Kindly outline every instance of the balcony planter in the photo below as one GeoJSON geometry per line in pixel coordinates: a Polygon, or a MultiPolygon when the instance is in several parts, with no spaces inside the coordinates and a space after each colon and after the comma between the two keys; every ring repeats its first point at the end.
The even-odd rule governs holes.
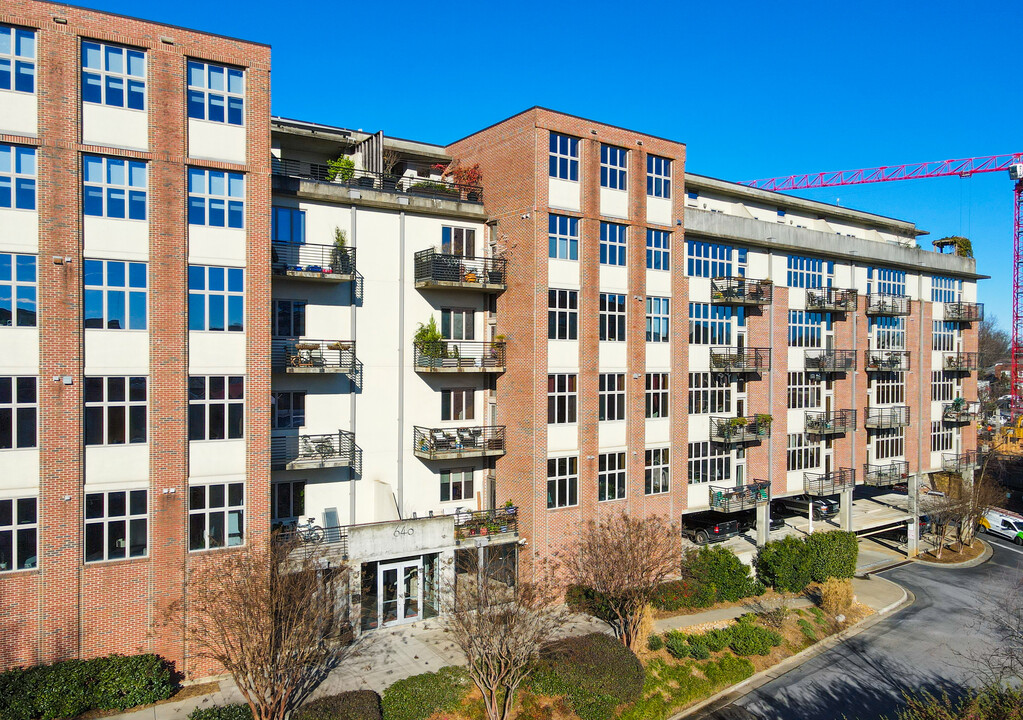
{"type": "Polygon", "coordinates": [[[766,435],[770,428],[773,418],[770,414],[755,414],[755,423],[757,435],[766,435]]]}

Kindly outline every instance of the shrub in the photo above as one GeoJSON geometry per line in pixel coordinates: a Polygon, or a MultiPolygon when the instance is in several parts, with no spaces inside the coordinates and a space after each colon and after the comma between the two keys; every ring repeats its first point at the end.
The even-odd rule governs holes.
{"type": "Polygon", "coordinates": [[[754,673],[754,667],[748,659],[739,657],[729,654],[725,654],[716,661],[710,661],[699,666],[706,678],[716,686],[732,685],[749,677],[754,673]]]}
{"type": "Polygon", "coordinates": [[[382,720],[381,699],[376,692],[369,690],[343,692],[339,694],[322,697],[305,704],[291,715],[292,720],[382,720]]]}
{"type": "Polygon", "coordinates": [[[810,556],[804,551],[806,547],[802,539],[790,536],[777,541],[768,542],[758,550],[754,563],[758,577],[763,584],[782,592],[802,592],[811,580],[810,556]]]}
{"type": "Polygon", "coordinates": [[[341,181],[348,182],[353,179],[355,170],[355,163],[353,159],[346,156],[342,156],[335,159],[328,160],[328,169],[326,175],[326,181],[331,182],[339,178],[341,181]]]}
{"type": "Polygon", "coordinates": [[[707,645],[700,642],[690,642],[690,656],[697,660],[707,660],[710,656],[710,651],[707,645]]]}
{"type": "Polygon", "coordinates": [[[566,591],[565,601],[567,606],[572,612],[588,614],[609,623],[614,619],[610,606],[605,599],[603,595],[595,590],[579,585],[572,585],[566,591]]]}
{"type": "Polygon", "coordinates": [[[816,642],[818,639],[817,633],[811,623],[801,617],[797,621],[797,625],[804,636],[811,642],[816,642]]]}
{"type": "Polygon", "coordinates": [[[695,608],[706,607],[715,603],[716,589],[712,584],[701,584],[686,580],[678,580],[660,584],[651,600],[651,605],[657,609],[670,612],[688,608],[695,608]]]}
{"type": "Polygon", "coordinates": [[[678,631],[669,631],[665,636],[665,644],[669,653],[675,658],[680,659],[687,657],[689,653],[688,639],[686,635],[678,631]]]}
{"type": "Polygon", "coordinates": [[[647,643],[648,650],[653,651],[658,651],[664,647],[664,642],[661,636],[655,633],[650,635],[649,635],[647,643]]]}
{"type": "Polygon", "coordinates": [[[858,553],[858,544],[855,533],[836,531],[814,533],[806,537],[803,541],[810,559],[811,580],[817,582],[823,582],[829,578],[852,578],[855,572],[858,553]]]}
{"type": "Polygon", "coordinates": [[[200,707],[193,710],[188,716],[188,720],[252,720],[252,714],[249,705],[244,703],[221,706],[200,707]]]}
{"type": "Polygon", "coordinates": [[[732,638],[732,631],[731,627],[720,629],[713,629],[708,631],[701,636],[701,640],[708,648],[711,652],[719,652],[730,645],[732,638]]]}
{"type": "Polygon", "coordinates": [[[383,717],[387,720],[424,720],[435,712],[451,711],[457,708],[472,685],[471,680],[466,670],[460,667],[448,666],[436,672],[425,673],[400,680],[386,689],[383,695],[381,703],[383,717]]]}
{"type": "Polygon", "coordinates": [[[853,600],[853,590],[851,580],[832,577],[823,582],[818,588],[817,599],[821,609],[832,617],[839,614],[851,607],[853,600]]]}
{"type": "Polygon", "coordinates": [[[767,626],[776,629],[780,629],[790,614],[789,608],[783,605],[778,607],[759,613],[759,618],[762,623],[767,626]]]}
{"type": "Polygon", "coordinates": [[[714,602],[734,602],[747,597],[763,594],[764,588],[750,575],[750,568],[746,565],[728,548],[721,546],[711,547],[705,546],[695,551],[691,550],[687,553],[686,558],[697,586],[712,586],[714,590],[714,602]]]}
{"type": "Polygon", "coordinates": [[[732,637],[729,646],[739,656],[760,655],[768,655],[772,647],[780,645],[782,641],[781,635],[774,631],[751,623],[740,622],[732,626],[732,637]]]}

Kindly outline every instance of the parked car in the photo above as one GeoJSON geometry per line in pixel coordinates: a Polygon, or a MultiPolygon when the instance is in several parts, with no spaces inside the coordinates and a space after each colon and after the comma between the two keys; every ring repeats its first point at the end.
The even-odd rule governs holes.
{"type": "Polygon", "coordinates": [[[731,516],[726,516],[712,513],[700,514],[685,515],[682,519],[682,534],[689,539],[699,545],[725,540],[740,534],[739,523],[731,516]]]}
{"type": "Polygon", "coordinates": [[[794,496],[779,498],[774,501],[773,506],[774,511],[783,510],[795,514],[808,515],[812,503],[814,509],[813,518],[818,521],[838,514],[839,508],[839,502],[831,497],[811,496],[805,493],[794,496]]]}
{"type": "Polygon", "coordinates": [[[1011,541],[1018,545],[1023,545],[1023,516],[1013,512],[998,508],[990,508],[985,513],[979,524],[988,533],[1011,541]]]}
{"type": "MultiPolygon", "coordinates": [[[[896,527],[877,533],[874,537],[885,539],[892,540],[900,544],[906,544],[908,541],[908,529],[909,523],[904,523],[896,527]]],[[[918,515],[918,528],[917,537],[918,539],[931,530],[931,522],[929,517],[925,514],[918,515]]]]}
{"type": "MultiPolygon", "coordinates": [[[[756,529],[756,510],[746,510],[730,515],[738,521],[740,532],[745,532],[756,529]]],[[[774,513],[770,514],[769,531],[779,530],[785,526],[785,519],[774,513]]]]}

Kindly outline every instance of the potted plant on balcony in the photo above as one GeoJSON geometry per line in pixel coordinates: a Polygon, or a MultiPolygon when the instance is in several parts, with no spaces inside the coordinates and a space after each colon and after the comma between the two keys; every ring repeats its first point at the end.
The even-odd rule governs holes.
{"type": "Polygon", "coordinates": [[[413,338],[414,343],[419,352],[418,364],[429,367],[440,367],[446,354],[443,341],[443,336],[437,327],[435,318],[432,314],[427,324],[419,323],[413,338]]]}
{"type": "Polygon", "coordinates": [[[338,180],[346,183],[351,181],[354,176],[355,170],[355,163],[353,159],[343,155],[327,161],[328,169],[326,175],[326,181],[331,182],[338,180]]]}
{"type": "Polygon", "coordinates": [[[766,435],[770,428],[773,419],[772,415],[764,413],[755,414],[756,431],[758,435],[766,435]]]}
{"type": "Polygon", "coordinates": [[[334,232],[334,241],[331,256],[332,270],[337,273],[344,274],[352,274],[351,252],[347,247],[347,232],[336,226],[334,232]]]}

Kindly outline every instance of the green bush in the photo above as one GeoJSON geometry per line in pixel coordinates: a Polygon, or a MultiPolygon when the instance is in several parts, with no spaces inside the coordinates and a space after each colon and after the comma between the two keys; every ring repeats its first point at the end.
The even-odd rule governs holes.
{"type": "Polygon", "coordinates": [[[292,720],[382,720],[381,699],[376,692],[369,690],[358,690],[322,697],[305,704],[291,715],[292,720]]]}
{"type": "Polygon", "coordinates": [[[744,656],[755,655],[766,655],[770,653],[772,647],[780,645],[782,641],[781,635],[775,631],[750,623],[740,622],[732,626],[732,637],[729,646],[736,655],[744,656]]]}
{"type": "Polygon", "coordinates": [[[247,703],[220,706],[200,707],[193,710],[188,716],[188,720],[252,720],[252,716],[251,709],[247,703]]]}
{"type": "Polygon", "coordinates": [[[823,582],[830,578],[852,578],[855,572],[858,554],[858,544],[855,533],[837,531],[814,533],[805,537],[804,542],[810,558],[811,579],[815,582],[823,582]]]}
{"type": "Polygon", "coordinates": [[[651,599],[651,605],[657,609],[672,612],[687,608],[697,608],[706,607],[715,603],[716,589],[712,584],[702,584],[686,580],[678,580],[661,584],[657,589],[651,599]]]}
{"type": "Polygon", "coordinates": [[[713,586],[715,591],[714,602],[735,602],[746,597],[762,595],[764,591],[764,586],[751,576],[750,569],[728,548],[721,546],[705,546],[696,551],[690,550],[686,557],[697,584],[713,586]]]}
{"type": "Polygon", "coordinates": [[[700,642],[694,642],[690,641],[690,656],[697,660],[707,660],[710,656],[710,651],[707,645],[700,642]]]}
{"type": "Polygon", "coordinates": [[[688,657],[689,651],[688,639],[686,635],[677,631],[669,631],[665,636],[665,644],[670,655],[678,659],[688,657]]]}
{"type": "Polygon", "coordinates": [[[811,642],[816,642],[818,639],[817,633],[813,626],[805,618],[799,618],[797,621],[797,625],[804,636],[811,642]]]}
{"type": "Polygon", "coordinates": [[[328,169],[326,175],[326,180],[332,183],[335,179],[339,179],[344,182],[348,182],[353,179],[355,171],[355,161],[351,158],[346,156],[342,156],[337,158],[328,160],[328,169]]]}
{"type": "Polygon", "coordinates": [[[572,612],[588,614],[606,622],[611,622],[614,618],[609,605],[602,594],[592,589],[579,585],[571,585],[566,591],[565,601],[567,606],[572,612]]]}
{"type": "Polygon", "coordinates": [[[451,711],[457,708],[473,684],[465,668],[450,666],[441,669],[437,672],[425,673],[400,680],[386,689],[381,702],[383,719],[388,720],[423,720],[435,712],[451,711]]]}
{"type": "Polygon", "coordinates": [[[712,652],[719,652],[730,645],[732,638],[732,631],[730,627],[719,629],[712,629],[703,634],[700,639],[708,648],[712,652]]]}
{"type": "Polygon", "coordinates": [[[782,592],[802,592],[811,580],[811,564],[804,541],[791,535],[780,540],[768,542],[758,550],[754,563],[759,580],[764,584],[782,592]]]}
{"type": "Polygon", "coordinates": [[[655,633],[649,636],[647,643],[648,650],[653,651],[658,651],[664,647],[664,642],[661,636],[655,633]]]}

